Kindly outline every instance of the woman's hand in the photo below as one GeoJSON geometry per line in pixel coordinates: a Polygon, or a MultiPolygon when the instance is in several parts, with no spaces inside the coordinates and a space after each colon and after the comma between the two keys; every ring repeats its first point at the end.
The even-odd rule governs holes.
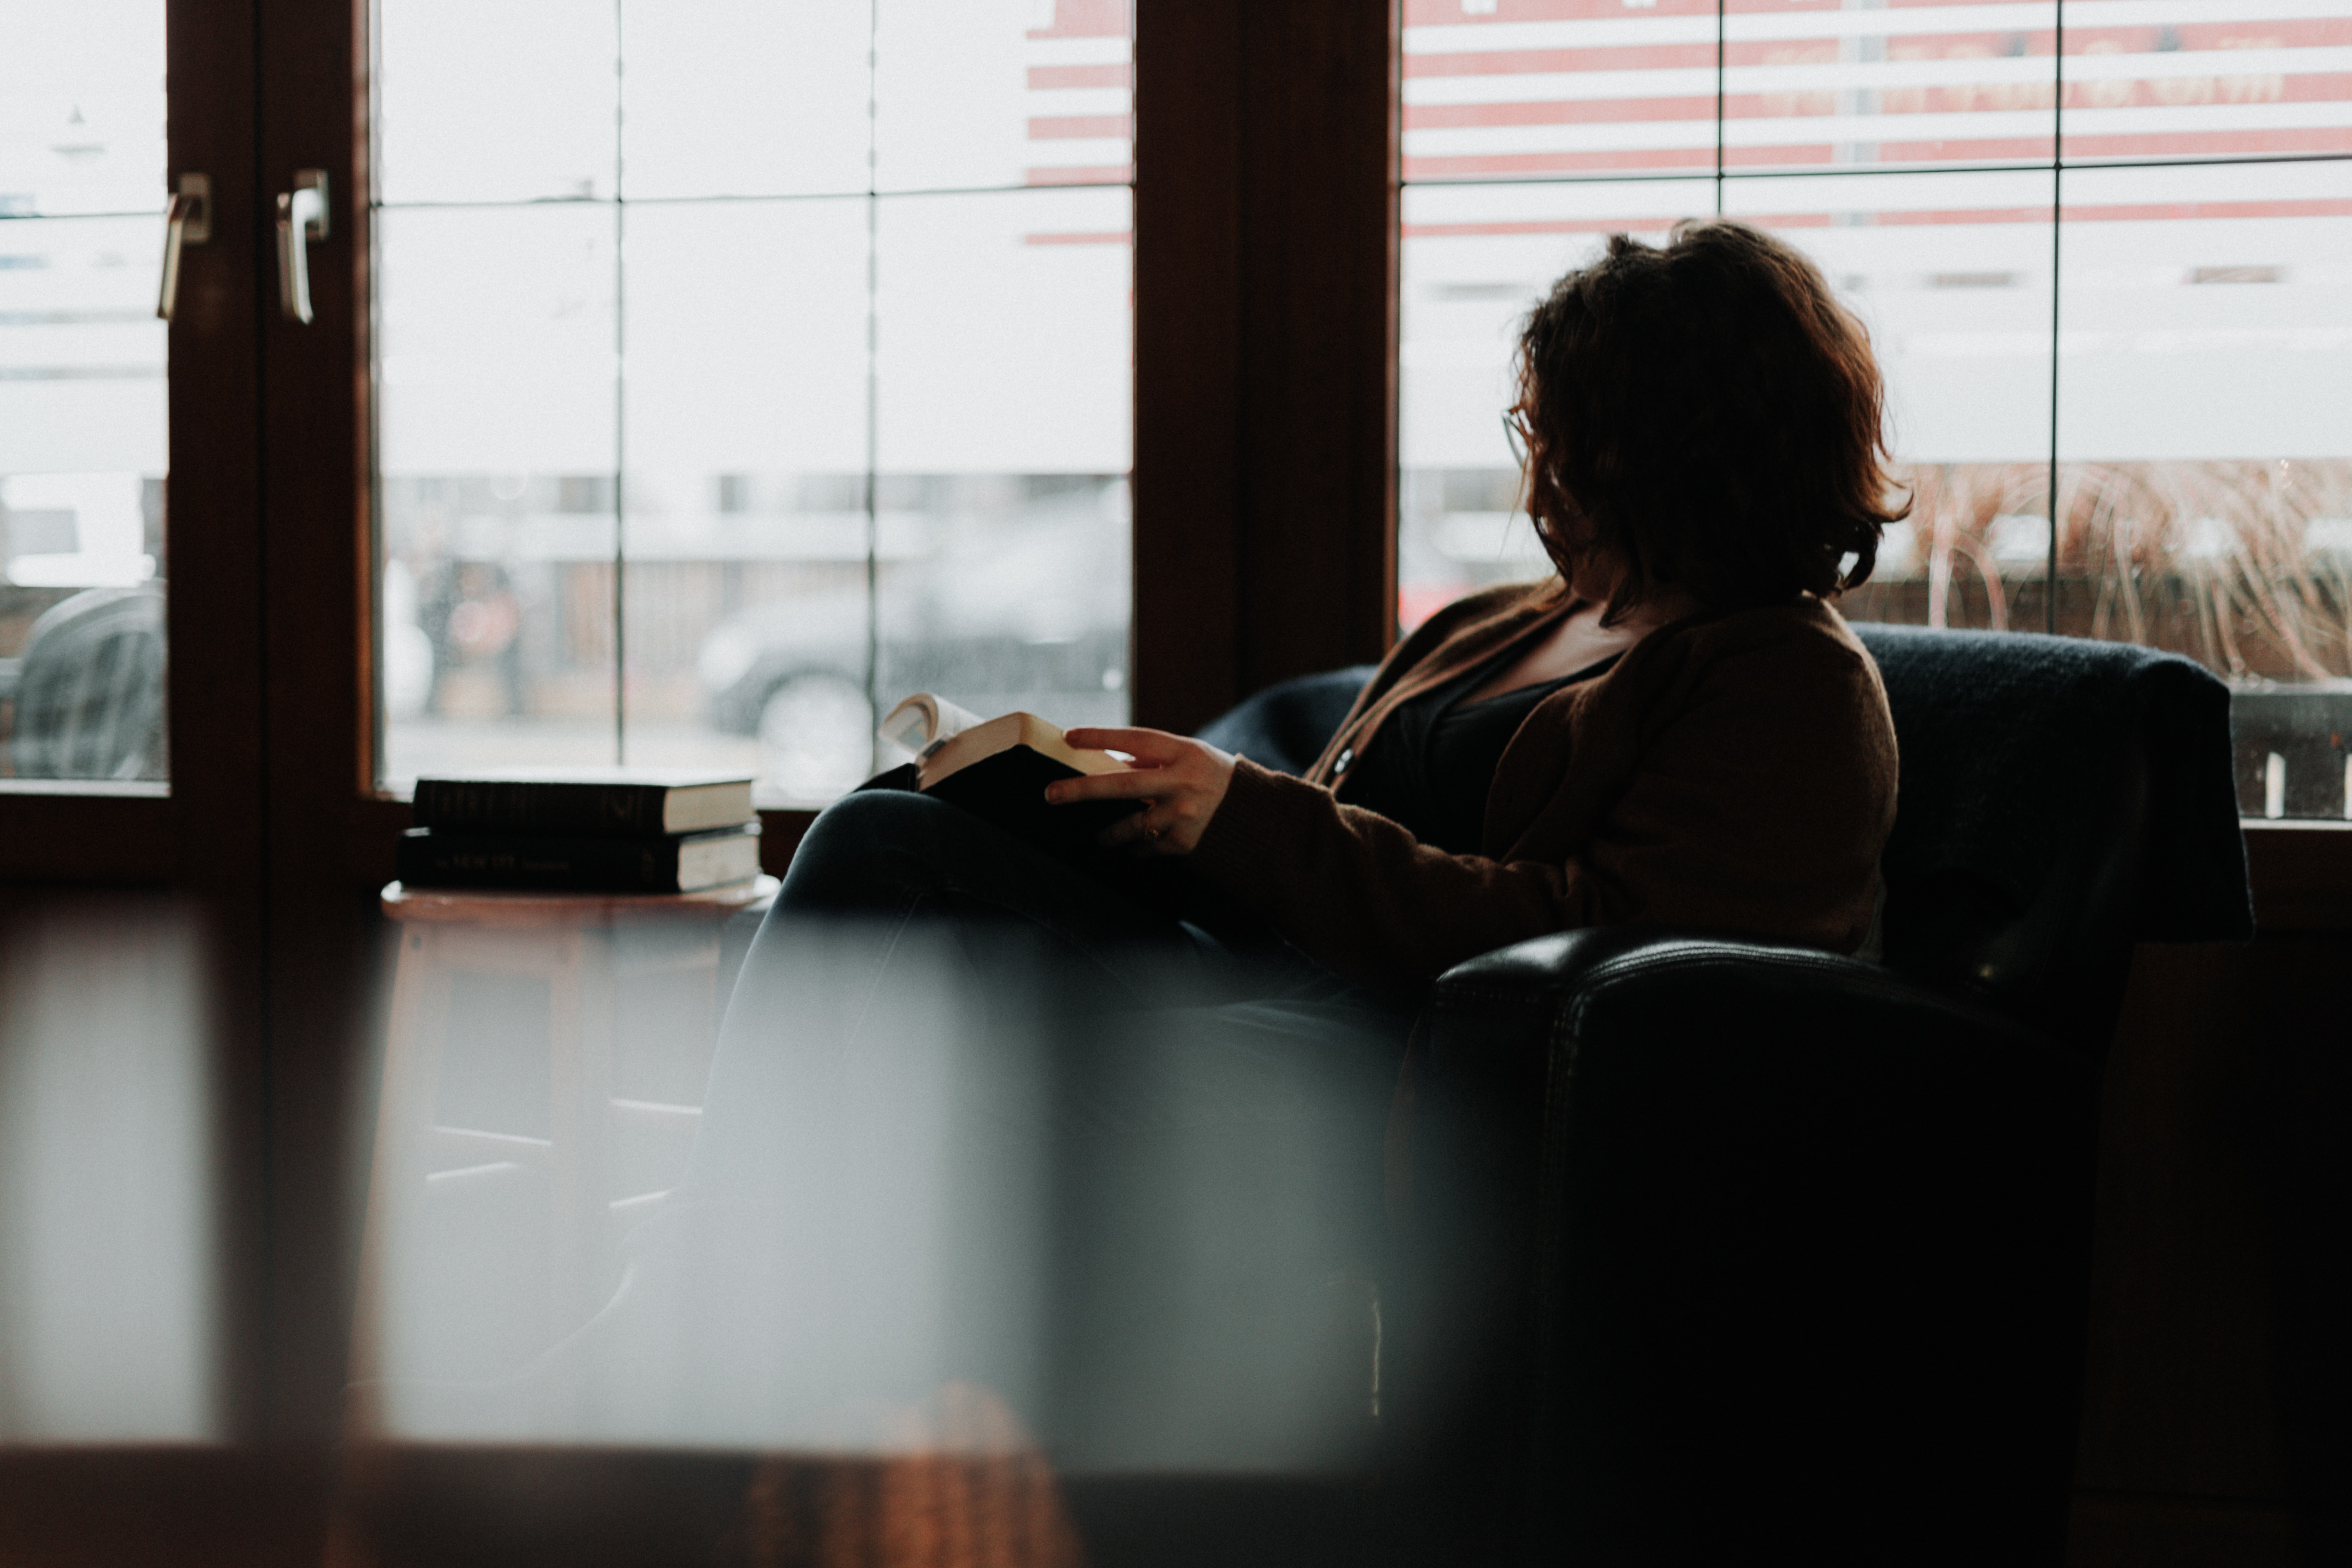
{"type": "Polygon", "coordinates": [[[1129,771],[1057,781],[1045,792],[1048,804],[1060,805],[1091,799],[1136,799],[1147,807],[1109,826],[1101,837],[1106,847],[1131,847],[1138,854],[1190,854],[1226,794],[1234,768],[1234,757],[1200,741],[1153,730],[1127,728],[1083,728],[1067,731],[1066,739],[1075,747],[1125,752],[1136,760],[1129,771]]]}

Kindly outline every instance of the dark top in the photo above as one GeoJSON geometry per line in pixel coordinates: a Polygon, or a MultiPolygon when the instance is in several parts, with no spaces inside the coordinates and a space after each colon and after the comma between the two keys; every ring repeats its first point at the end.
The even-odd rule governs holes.
{"type": "Polygon", "coordinates": [[[1336,786],[1342,800],[1376,812],[1406,827],[1419,842],[1458,855],[1480,854],[1488,791],[1505,749],[1534,708],[1562,687],[1602,674],[1622,655],[1612,655],[1563,678],[1527,686],[1479,701],[1465,700],[1524,650],[1517,643],[1456,678],[1400,705],[1336,786]]]}

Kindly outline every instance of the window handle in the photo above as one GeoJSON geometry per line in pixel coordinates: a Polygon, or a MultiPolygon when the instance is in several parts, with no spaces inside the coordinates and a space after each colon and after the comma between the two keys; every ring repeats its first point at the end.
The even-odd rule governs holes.
{"type": "Polygon", "coordinates": [[[291,188],[277,196],[277,240],[282,312],[287,319],[308,325],[313,319],[307,254],[309,245],[329,236],[328,176],[322,169],[303,169],[295,172],[291,188]]]}
{"type": "Polygon", "coordinates": [[[211,199],[208,175],[196,172],[180,175],[177,192],[171,196],[166,214],[166,232],[156,315],[168,322],[173,314],[184,246],[206,244],[211,235],[211,199]]]}

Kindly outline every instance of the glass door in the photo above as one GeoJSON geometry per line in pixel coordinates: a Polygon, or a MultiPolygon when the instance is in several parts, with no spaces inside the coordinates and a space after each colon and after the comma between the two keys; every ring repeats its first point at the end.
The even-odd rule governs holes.
{"type": "Polygon", "coordinates": [[[107,0],[69,7],[0,3],[0,1510],[14,1541],[94,1543],[140,1528],[89,1498],[188,1484],[230,1510],[248,1501],[224,1467],[262,1418],[262,1104],[267,1042],[259,1027],[267,933],[257,321],[265,216],[255,203],[255,67],[251,10],[205,0],[107,0]]]}

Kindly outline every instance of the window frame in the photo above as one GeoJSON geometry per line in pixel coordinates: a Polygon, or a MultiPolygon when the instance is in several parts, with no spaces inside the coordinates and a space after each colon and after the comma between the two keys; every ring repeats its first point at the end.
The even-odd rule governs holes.
{"type": "Polygon", "coordinates": [[[171,174],[202,171],[212,178],[213,237],[185,254],[176,311],[167,329],[167,517],[162,579],[165,588],[168,774],[163,782],[6,781],[0,784],[0,885],[173,887],[249,904],[258,856],[261,680],[259,499],[262,478],[254,436],[260,393],[255,318],[260,297],[261,227],[248,220],[255,208],[253,26],[249,14],[212,0],[169,0],[165,43],[170,97],[166,155],[171,174]]]}

